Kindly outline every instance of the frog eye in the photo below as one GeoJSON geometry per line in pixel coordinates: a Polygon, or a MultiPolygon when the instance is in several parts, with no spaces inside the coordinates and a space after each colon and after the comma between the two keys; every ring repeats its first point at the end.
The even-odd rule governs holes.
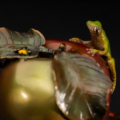
{"type": "Polygon", "coordinates": [[[101,33],[101,28],[97,26],[95,27],[94,27],[93,31],[97,34],[101,33]]]}

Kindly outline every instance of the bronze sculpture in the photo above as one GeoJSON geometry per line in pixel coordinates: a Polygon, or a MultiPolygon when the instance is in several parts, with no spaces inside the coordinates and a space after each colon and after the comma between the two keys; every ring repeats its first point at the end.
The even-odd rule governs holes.
{"type": "MultiPolygon", "coordinates": [[[[1,45],[7,48],[7,54],[9,50],[13,52],[5,55],[3,49],[0,45],[0,53],[2,50],[1,59],[6,59],[6,61],[2,67],[2,71],[0,74],[0,115],[3,119],[8,120],[27,120],[25,119],[34,120],[42,120],[51,119],[49,120],[57,119],[61,120],[66,119],[74,119],[101,120],[106,120],[108,115],[109,107],[110,103],[109,98],[110,100],[110,91],[112,84],[109,71],[105,62],[100,55],[90,56],[92,55],[87,54],[86,50],[86,46],[79,43],[74,43],[69,41],[47,40],[48,41],[43,40],[40,45],[46,45],[41,47],[43,50],[39,51],[39,47],[34,46],[33,44],[29,47],[27,42],[26,43],[27,47],[33,52],[30,55],[26,54],[27,55],[22,55],[15,53],[14,49],[18,49],[26,45],[22,46],[17,44],[17,47],[12,45],[12,50],[4,41],[1,45]],[[52,53],[54,58],[44,58],[44,54],[48,54],[52,53]],[[59,49],[61,44],[63,45],[63,49],[59,49]],[[41,57],[41,53],[44,53],[43,57],[41,57]],[[53,52],[48,53],[49,49],[53,52]],[[40,56],[37,55],[40,51],[40,56]],[[48,50],[46,53],[46,49],[48,50]]],[[[28,39],[24,40],[28,41],[28,39]]],[[[30,36],[29,34],[26,35],[30,36]]]]}

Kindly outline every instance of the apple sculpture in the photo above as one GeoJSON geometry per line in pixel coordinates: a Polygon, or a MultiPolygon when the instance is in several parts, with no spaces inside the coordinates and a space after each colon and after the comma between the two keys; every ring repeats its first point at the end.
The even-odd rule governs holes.
{"type": "Polygon", "coordinates": [[[9,30],[5,28],[0,28],[0,91],[0,119],[3,120],[66,120],[107,120],[113,118],[116,116],[109,112],[112,84],[112,81],[108,66],[105,59],[100,55],[95,54],[94,57],[85,50],[89,48],[83,44],[65,40],[45,40],[44,36],[37,30],[31,29],[26,33],[21,33],[9,30]],[[60,44],[65,45],[65,49],[60,49],[60,44]]]}

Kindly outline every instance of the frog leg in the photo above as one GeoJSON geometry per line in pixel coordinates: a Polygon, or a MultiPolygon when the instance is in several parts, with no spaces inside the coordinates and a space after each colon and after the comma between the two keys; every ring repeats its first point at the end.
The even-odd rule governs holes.
{"type": "Polygon", "coordinates": [[[112,75],[113,81],[112,85],[113,83],[112,89],[112,94],[114,90],[115,90],[116,84],[116,73],[115,66],[115,62],[114,58],[109,58],[107,61],[108,64],[112,75]]]}
{"type": "Polygon", "coordinates": [[[75,37],[68,40],[74,42],[78,43],[80,43],[84,42],[80,39],[75,37]]]}
{"type": "Polygon", "coordinates": [[[89,48],[86,49],[87,53],[93,54],[92,55],[93,57],[95,53],[96,55],[96,53],[100,55],[105,55],[106,57],[107,50],[102,51],[100,50],[89,48]]]}
{"type": "Polygon", "coordinates": [[[112,79],[113,79],[113,87],[112,87],[112,92],[114,91],[116,85],[116,70],[115,70],[115,61],[114,58],[111,57],[109,53],[107,53],[107,50],[101,51],[100,50],[92,49],[90,48],[90,49],[86,49],[88,53],[91,53],[93,57],[95,53],[96,54],[97,53],[101,55],[105,55],[107,57],[108,60],[107,60],[107,62],[109,66],[109,69],[110,69],[112,76],[112,79]],[[107,53],[107,54],[106,53],[107,53]]]}
{"type": "Polygon", "coordinates": [[[89,47],[93,48],[92,43],[91,41],[84,41],[78,38],[73,38],[69,39],[69,41],[76,42],[76,43],[80,43],[89,47]]]}

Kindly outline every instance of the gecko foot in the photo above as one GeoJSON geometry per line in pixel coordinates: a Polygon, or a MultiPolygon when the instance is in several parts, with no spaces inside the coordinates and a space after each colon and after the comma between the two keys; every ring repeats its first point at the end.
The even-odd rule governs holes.
{"type": "Polygon", "coordinates": [[[90,48],[87,48],[86,50],[89,55],[90,53],[93,57],[95,54],[101,55],[104,55],[104,53],[98,50],[90,48]]]}
{"type": "Polygon", "coordinates": [[[78,43],[82,43],[82,40],[78,38],[72,38],[68,40],[70,41],[78,43]]]}
{"type": "Polygon", "coordinates": [[[87,48],[86,50],[89,55],[90,53],[93,57],[96,52],[94,49],[91,49],[87,48]]]}

